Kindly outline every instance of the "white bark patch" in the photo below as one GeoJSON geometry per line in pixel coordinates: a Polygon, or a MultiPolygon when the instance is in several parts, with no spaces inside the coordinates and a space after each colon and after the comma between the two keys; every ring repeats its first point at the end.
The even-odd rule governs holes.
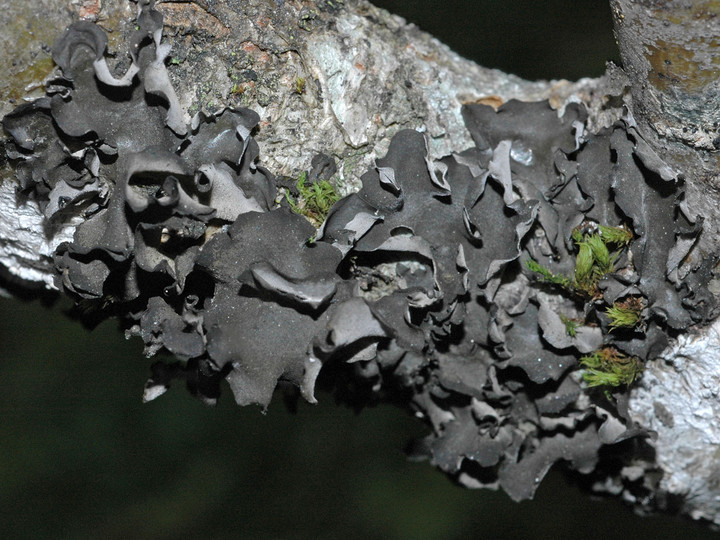
{"type": "Polygon", "coordinates": [[[318,77],[323,87],[324,96],[328,99],[333,114],[344,131],[347,144],[356,148],[368,144],[370,133],[374,134],[378,127],[370,117],[372,109],[367,107],[368,103],[383,88],[377,88],[397,67],[396,57],[388,44],[368,41],[353,42],[351,36],[363,35],[355,29],[363,24],[362,18],[351,15],[344,19],[339,19],[337,23],[340,34],[346,38],[339,43],[331,36],[312,37],[308,42],[308,50],[317,64],[316,70],[323,76],[318,77]],[[375,73],[373,77],[367,79],[368,71],[371,67],[375,73]],[[382,63],[375,63],[376,59],[383,59],[382,63]],[[343,50],[345,54],[338,54],[338,50],[343,50]]]}
{"type": "Polygon", "coordinates": [[[684,510],[695,519],[706,519],[720,525],[720,499],[717,494],[720,483],[720,374],[720,319],[697,334],[680,336],[677,341],[667,348],[659,359],[649,364],[638,387],[631,393],[630,410],[633,419],[645,427],[657,432],[659,438],[653,443],[657,451],[657,463],[664,472],[660,485],[661,490],[681,497],[684,503],[684,510]]]}
{"type": "Polygon", "coordinates": [[[0,255],[0,262],[11,275],[23,281],[37,284],[49,289],[56,289],[53,282],[53,253],[60,243],[72,240],[76,225],[82,220],[77,217],[77,223],[62,224],[52,231],[45,225],[45,217],[35,201],[31,200],[20,203],[16,193],[17,183],[12,180],[6,180],[0,184],[0,255]]]}

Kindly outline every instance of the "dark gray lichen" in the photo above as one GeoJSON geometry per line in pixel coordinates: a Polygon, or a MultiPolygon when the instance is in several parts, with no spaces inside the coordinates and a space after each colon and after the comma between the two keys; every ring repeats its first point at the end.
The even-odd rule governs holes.
{"type": "MultiPolygon", "coordinates": [[[[163,348],[183,360],[175,364],[156,363],[144,394],[148,401],[165,392],[173,378],[185,379],[191,392],[207,403],[215,403],[225,378],[238,403],[268,405],[279,381],[287,382],[312,403],[318,377],[327,377],[341,399],[359,406],[385,398],[401,403],[426,420],[432,433],[412,447],[414,455],[427,458],[464,486],[501,487],[516,500],[532,497],[542,477],[558,460],[584,475],[594,471],[601,448],[644,433],[630,424],[621,387],[610,401],[588,389],[576,367],[581,356],[603,348],[650,362],[667,343],[668,336],[716,316],[717,305],[705,286],[712,276],[713,257],[694,269],[681,264],[701,229],[702,219],[687,215],[682,202],[682,182],[647,146],[630,122],[622,122],[591,136],[584,131],[585,111],[572,104],[561,117],[545,103],[508,102],[497,110],[481,105],[468,105],[462,113],[476,146],[436,161],[429,157],[424,134],[406,129],[393,137],[387,155],[363,176],[363,189],[337,202],[318,231],[303,218],[276,204],[276,178],[258,164],[258,148],[251,134],[259,119],[250,109],[226,109],[211,116],[198,115],[186,126],[163,64],[170,47],[161,41],[162,18],[150,2],[139,3],[138,30],[130,46],[131,67],[117,79],[104,61],[107,38],[97,26],[86,22],[72,24],[52,49],[63,76],[49,84],[47,96],[18,108],[2,120],[10,139],[6,154],[15,163],[20,189],[43,206],[49,228],[61,220],[82,218],[72,242],[61,245],[56,252],[57,284],[86,308],[111,306],[126,321],[128,334],[142,337],[149,357],[163,348]],[[584,248],[603,227],[627,227],[633,237],[589,288],[573,289],[571,277],[548,284],[524,266],[531,259],[551,276],[575,276],[584,248]],[[642,307],[639,323],[626,328],[611,324],[608,309],[629,298],[642,307]]],[[[314,161],[311,178],[335,167],[326,157],[314,161]]]]}

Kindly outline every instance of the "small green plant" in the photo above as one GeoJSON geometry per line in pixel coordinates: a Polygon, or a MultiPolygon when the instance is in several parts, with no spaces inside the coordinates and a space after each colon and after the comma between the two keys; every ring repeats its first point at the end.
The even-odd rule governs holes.
{"type": "Polygon", "coordinates": [[[624,355],[612,347],[605,347],[580,358],[579,363],[585,370],[582,376],[588,387],[609,387],[628,386],[633,383],[642,371],[642,364],[637,357],[624,355]]]}
{"type": "Polygon", "coordinates": [[[326,180],[319,180],[310,184],[306,184],[307,173],[303,172],[297,180],[296,187],[300,196],[297,202],[288,194],[285,195],[292,211],[303,216],[318,229],[326,219],[332,205],[340,199],[340,195],[332,184],[326,180]]]}
{"type": "Polygon", "coordinates": [[[303,94],[305,87],[306,82],[305,78],[298,77],[295,81],[295,90],[297,94],[303,94]]]}
{"type": "Polygon", "coordinates": [[[633,234],[630,230],[623,226],[619,227],[611,227],[599,225],[598,228],[600,234],[605,244],[613,244],[620,247],[623,247],[630,243],[633,238],[633,234]]]}
{"type": "Polygon", "coordinates": [[[584,239],[577,241],[578,251],[576,258],[573,281],[565,276],[555,274],[530,257],[526,263],[527,268],[542,277],[542,281],[560,286],[581,296],[598,297],[597,283],[601,278],[614,270],[614,262],[619,254],[611,254],[599,235],[592,235],[585,235],[584,239]]]}
{"type": "Polygon", "coordinates": [[[582,324],[574,319],[569,318],[561,314],[560,317],[562,322],[565,326],[566,331],[567,335],[574,338],[577,334],[577,328],[582,324]]]}
{"type": "Polygon", "coordinates": [[[531,258],[526,263],[527,269],[541,276],[541,281],[557,285],[585,297],[597,298],[599,294],[597,286],[599,280],[605,275],[614,271],[616,262],[620,254],[620,250],[611,252],[608,246],[612,245],[622,248],[632,239],[632,233],[624,227],[614,227],[598,226],[598,232],[584,235],[578,227],[572,231],[572,237],[578,248],[575,264],[574,275],[572,280],[565,276],[553,274],[550,270],[531,258]]]}
{"type": "Polygon", "coordinates": [[[531,271],[541,276],[541,281],[557,285],[564,288],[571,289],[572,287],[572,283],[570,279],[565,276],[553,274],[551,271],[543,266],[531,257],[525,263],[527,268],[531,271]]]}
{"type": "Polygon", "coordinates": [[[598,295],[597,286],[598,281],[605,275],[614,271],[614,264],[617,259],[619,252],[611,254],[607,246],[602,237],[598,234],[585,235],[583,239],[577,243],[579,251],[576,258],[575,277],[575,288],[589,296],[594,297],[598,295]]]}
{"type": "Polygon", "coordinates": [[[601,276],[611,272],[614,270],[614,263],[620,253],[616,253],[611,255],[606,244],[601,236],[595,234],[586,237],[584,242],[589,246],[592,253],[594,269],[593,270],[593,274],[601,276]]]}
{"type": "Polygon", "coordinates": [[[631,297],[622,302],[615,302],[612,307],[607,308],[605,313],[610,319],[610,323],[611,331],[617,328],[634,328],[640,324],[642,320],[641,314],[643,307],[641,299],[636,297],[631,297]]]}
{"type": "Polygon", "coordinates": [[[631,231],[624,227],[609,227],[598,224],[596,232],[583,234],[578,227],[572,231],[572,237],[578,247],[578,254],[576,258],[574,281],[575,290],[596,299],[599,295],[597,285],[601,278],[615,270],[615,264],[620,255],[622,249],[631,241],[633,236],[631,231]],[[614,246],[619,249],[611,252],[608,246],[614,246]]]}
{"type": "Polygon", "coordinates": [[[592,282],[593,268],[593,256],[591,248],[589,244],[582,241],[578,243],[579,251],[576,260],[574,275],[574,284],[576,288],[589,293],[594,287],[592,282]]]}

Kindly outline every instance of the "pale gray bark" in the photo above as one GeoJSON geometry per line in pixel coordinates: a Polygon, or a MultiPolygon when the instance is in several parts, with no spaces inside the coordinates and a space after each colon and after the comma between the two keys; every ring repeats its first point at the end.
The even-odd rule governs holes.
{"type": "Polygon", "coordinates": [[[656,462],[663,474],[658,487],[661,493],[672,496],[675,504],[680,501],[681,511],[696,519],[707,519],[720,526],[720,431],[717,420],[720,415],[720,322],[716,321],[712,326],[698,333],[682,336],[665,351],[661,358],[649,364],[639,384],[632,392],[630,403],[631,415],[641,425],[656,432],[658,438],[652,443],[656,451],[656,462]]]}
{"type": "MultiPolygon", "coordinates": [[[[677,129],[658,130],[659,119],[668,118],[667,125],[683,121],[666,115],[661,107],[649,121],[641,106],[651,99],[637,84],[647,73],[631,72],[630,83],[616,68],[600,79],[531,82],[473,64],[412,25],[362,0],[301,2],[262,0],[199,0],[192,2],[157,2],[174,45],[169,70],[187,119],[198,110],[213,111],[228,105],[249,107],[260,113],[261,123],[257,136],[263,164],[275,173],[292,177],[309,168],[312,156],[321,151],[336,158],[346,191],[358,188],[360,175],[386,150],[389,138],[401,128],[421,128],[429,135],[432,158],[472,145],[460,115],[460,105],[485,99],[496,104],[510,99],[533,100],[547,99],[560,111],[570,100],[584,103],[590,111],[589,130],[609,125],[623,114],[622,101],[639,113],[641,128],[650,122],[660,137],[655,141],[665,152],[682,144],[682,154],[692,158],[673,162],[689,180],[689,208],[705,216],[706,230],[698,255],[716,248],[720,208],[715,190],[719,183],[707,163],[719,155],[701,138],[694,143],[678,135],[677,129]],[[627,86],[633,89],[632,100],[625,94],[627,86]]],[[[720,430],[715,419],[719,408],[717,374],[720,370],[720,324],[681,338],[664,352],[663,359],[648,366],[641,384],[632,394],[630,410],[639,424],[658,432],[656,461],[664,476],[657,490],[682,497],[686,513],[720,523],[720,467],[717,460],[720,430]]],[[[0,37],[4,54],[0,59],[0,116],[10,111],[22,98],[35,96],[53,70],[47,47],[66,24],[84,16],[111,30],[110,53],[120,73],[128,64],[124,39],[132,28],[133,4],[98,0],[36,0],[24,2],[0,1],[0,25],[8,30],[0,37]]],[[[57,231],[47,231],[37,204],[16,198],[12,172],[6,165],[0,173],[0,265],[26,286],[53,288],[51,256],[57,244],[72,237],[72,223],[57,231]]],[[[642,3],[614,2],[621,37],[629,20],[644,17],[642,3]]]]}

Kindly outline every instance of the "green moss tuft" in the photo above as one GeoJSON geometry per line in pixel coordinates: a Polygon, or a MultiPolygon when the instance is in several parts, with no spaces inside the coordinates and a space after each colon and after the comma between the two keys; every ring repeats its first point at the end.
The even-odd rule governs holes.
{"type": "Polygon", "coordinates": [[[303,216],[318,229],[326,219],[332,205],[340,199],[340,196],[333,184],[326,180],[321,180],[308,184],[306,183],[307,173],[303,172],[297,180],[296,187],[300,196],[297,202],[288,194],[285,195],[292,211],[303,216]]]}
{"type": "Polygon", "coordinates": [[[628,386],[633,383],[642,372],[642,364],[637,357],[624,355],[612,347],[604,347],[591,354],[580,358],[580,365],[584,368],[583,379],[589,387],[609,387],[628,386]]]}
{"type": "Polygon", "coordinates": [[[613,244],[619,247],[623,247],[630,243],[633,238],[633,234],[630,230],[623,226],[619,227],[611,227],[599,225],[598,228],[601,238],[605,244],[613,244]]]}
{"type": "Polygon", "coordinates": [[[565,326],[567,335],[574,338],[577,334],[577,328],[582,324],[575,319],[571,319],[561,314],[560,317],[562,322],[565,326]]]}
{"type": "Polygon", "coordinates": [[[607,308],[605,312],[610,319],[610,323],[611,331],[617,328],[634,328],[642,322],[642,317],[641,313],[643,308],[642,302],[640,298],[632,297],[622,302],[615,302],[612,307],[607,308]]]}
{"type": "MultiPolygon", "coordinates": [[[[571,234],[577,248],[573,279],[554,274],[531,257],[525,264],[529,270],[539,275],[542,281],[560,286],[574,295],[576,300],[599,303],[603,295],[598,289],[598,281],[606,275],[615,271],[615,264],[623,250],[633,238],[632,232],[626,227],[608,227],[600,225],[585,224],[581,227],[575,228],[571,234]]],[[[582,377],[589,387],[605,387],[607,396],[609,388],[632,384],[642,372],[642,364],[637,357],[628,356],[611,347],[604,347],[592,353],[581,357],[579,363],[584,370],[582,377]]],[[[610,319],[610,331],[619,328],[635,328],[642,324],[643,299],[631,297],[621,302],[616,302],[604,311],[610,319]]],[[[560,317],[568,336],[576,337],[578,328],[584,323],[567,317],[561,314],[560,317]]]]}
{"type": "Polygon", "coordinates": [[[576,260],[574,275],[574,286],[581,291],[591,293],[595,287],[593,280],[593,265],[594,263],[592,250],[589,244],[581,241],[578,244],[579,251],[576,260]]]}
{"type": "Polygon", "coordinates": [[[577,228],[572,231],[572,237],[578,247],[574,276],[574,286],[577,291],[591,297],[598,297],[597,283],[604,276],[614,271],[616,262],[622,250],[632,239],[632,233],[624,227],[609,227],[598,225],[598,232],[591,234],[584,234],[577,228]],[[618,250],[611,252],[608,246],[616,245],[618,250]]]}
{"type": "Polygon", "coordinates": [[[541,281],[557,285],[568,289],[572,289],[572,284],[569,278],[561,275],[556,275],[532,258],[529,258],[525,263],[527,268],[531,271],[541,276],[541,281]]]}

